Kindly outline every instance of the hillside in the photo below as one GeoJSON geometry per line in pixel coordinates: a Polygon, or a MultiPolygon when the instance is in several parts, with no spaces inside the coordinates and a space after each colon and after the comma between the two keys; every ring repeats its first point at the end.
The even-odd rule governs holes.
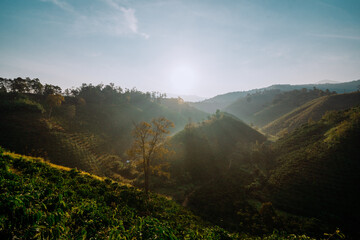
{"type": "Polygon", "coordinates": [[[324,91],[315,88],[315,89],[308,90],[304,88],[305,89],[282,92],[279,90],[268,90],[249,95],[243,98],[238,99],[237,101],[226,107],[224,111],[231,113],[248,123],[256,126],[261,127],[271,122],[294,109],[311,100],[324,96],[335,94],[328,91],[330,90],[324,91]]]}
{"type": "MultiPolygon", "coordinates": [[[[162,161],[163,170],[154,166],[151,177],[150,190],[170,197],[211,224],[205,223],[190,212],[190,220],[179,206],[153,195],[150,204],[138,189],[115,184],[110,180],[94,183],[88,175],[72,169],[69,173],[49,168],[43,161],[6,153],[1,156],[0,164],[2,168],[0,193],[5,200],[1,203],[13,212],[0,212],[0,233],[8,237],[10,231],[40,238],[69,231],[69,238],[79,238],[86,233],[97,238],[105,238],[117,231],[125,236],[139,238],[139,231],[145,240],[158,229],[163,229],[156,238],[167,239],[186,238],[184,230],[174,229],[176,217],[167,215],[167,210],[181,218],[181,228],[197,232],[189,239],[241,239],[247,235],[256,236],[270,235],[275,231],[309,235],[320,239],[324,232],[333,232],[338,227],[351,237],[356,236],[354,221],[358,221],[359,210],[356,201],[359,192],[352,186],[358,186],[359,132],[359,108],[338,112],[328,112],[317,122],[312,120],[274,143],[267,141],[266,137],[232,114],[218,111],[205,119],[206,114],[185,103],[181,98],[167,99],[157,93],[143,93],[134,89],[125,91],[113,85],[83,85],[78,88],[64,91],[64,99],[57,87],[47,85],[42,92],[34,87],[25,88],[17,83],[40,83],[32,80],[15,79],[10,81],[10,87],[0,93],[0,144],[12,150],[37,156],[42,156],[53,163],[82,170],[135,186],[143,186],[144,177],[142,171],[125,153],[132,141],[131,131],[134,122],[148,121],[155,117],[163,116],[178,124],[169,140],[171,153],[162,161]],[[71,208],[66,208],[60,197],[56,198],[53,194],[69,199],[71,208]],[[119,200],[126,213],[117,212],[119,200]],[[30,207],[43,214],[35,216],[30,207]],[[107,212],[115,206],[114,216],[107,212]],[[109,191],[111,202],[106,202],[109,191]],[[27,211],[34,215],[27,217],[27,211]],[[230,235],[227,231],[239,233],[230,235]],[[198,225],[193,225],[193,221],[198,221],[198,225]]],[[[257,92],[237,101],[246,117],[261,121],[267,121],[306,102],[312,106],[307,111],[321,115],[331,107],[341,106],[345,108],[359,101],[359,93],[333,95],[330,91],[307,90],[284,92],[277,90],[257,92]]],[[[276,233],[267,239],[282,239],[276,233]]]]}
{"type": "MultiPolygon", "coordinates": [[[[32,88],[13,90],[9,86],[7,91],[0,93],[0,144],[7,148],[20,153],[43,157],[50,160],[54,163],[70,167],[75,167],[99,175],[117,178],[121,178],[119,171],[124,161],[124,154],[131,144],[131,132],[134,122],[148,121],[155,117],[164,116],[175,123],[175,128],[171,129],[174,133],[183,129],[190,119],[196,122],[206,118],[207,114],[196,109],[177,99],[164,99],[161,95],[145,93],[135,90],[123,90],[112,85],[105,86],[101,85],[96,86],[84,84],[79,88],[66,91],[65,101],[58,106],[51,108],[48,102],[49,96],[57,96],[49,90],[57,89],[53,86],[48,88],[49,93],[43,92],[35,93],[32,88]]],[[[6,81],[15,84],[18,80],[27,85],[30,80],[19,79],[6,81]]]]}
{"type": "Polygon", "coordinates": [[[313,89],[314,87],[323,91],[327,91],[325,90],[327,89],[332,92],[334,91],[338,93],[346,93],[353,92],[359,90],[360,80],[354,80],[354,81],[338,83],[330,83],[310,84],[293,85],[287,84],[279,84],[273,85],[267,88],[267,89],[271,90],[272,89],[278,89],[282,91],[286,91],[299,90],[304,88],[309,89],[313,89]]]}
{"type": "Polygon", "coordinates": [[[285,137],[280,139],[274,144],[275,158],[275,165],[269,178],[265,189],[268,193],[271,201],[276,207],[295,214],[317,218],[329,225],[338,226],[354,238],[360,234],[358,227],[360,212],[358,201],[360,194],[359,186],[360,182],[359,172],[360,168],[360,141],[360,107],[338,112],[330,112],[324,115],[320,121],[306,124],[285,137]]]}
{"type": "Polygon", "coordinates": [[[184,208],[166,198],[152,193],[148,199],[141,190],[106,179],[102,179],[84,172],[47,163],[39,158],[34,158],[7,152],[0,148],[0,212],[1,216],[0,227],[0,239],[24,238],[29,239],[156,239],[228,239],[267,240],[276,239],[283,240],[291,238],[302,240],[313,240],[305,235],[299,236],[276,233],[267,236],[259,237],[236,233],[232,234],[217,226],[211,225],[184,208]]]}
{"type": "MultiPolygon", "coordinates": [[[[221,110],[232,103],[238,99],[243,97],[250,93],[251,92],[245,91],[240,91],[236,92],[232,92],[224,94],[218,95],[214,97],[197,102],[194,102],[190,103],[190,105],[205,112],[211,113],[215,113],[217,109],[221,110]]],[[[255,90],[251,91],[255,92],[255,90]]]]}
{"type": "Polygon", "coordinates": [[[122,185],[107,179],[102,180],[76,170],[50,166],[42,160],[1,151],[0,155],[1,175],[0,184],[1,188],[0,207],[1,211],[0,232],[1,239],[25,238],[30,239],[88,239],[92,238],[101,239],[148,239],[232,239],[231,235],[221,228],[207,224],[190,212],[163,197],[153,194],[148,201],[143,192],[135,188],[122,185]]]}
{"type": "Polygon", "coordinates": [[[341,94],[326,96],[321,97],[308,102],[288,113],[280,117],[274,121],[268,124],[262,128],[263,132],[273,135],[281,135],[292,131],[309,121],[316,121],[320,120],[323,115],[328,111],[337,110],[342,110],[359,105],[360,103],[360,92],[352,92],[354,93],[341,94]]]}
{"type": "Polygon", "coordinates": [[[262,135],[235,117],[228,114],[218,112],[209,119],[199,124],[188,124],[183,131],[176,134],[171,140],[171,144],[176,153],[175,160],[176,164],[181,165],[176,167],[177,170],[182,169],[181,173],[174,173],[174,175],[189,173],[193,182],[200,181],[209,181],[213,176],[223,172],[229,168],[231,164],[229,157],[237,147],[238,145],[249,146],[252,144],[265,142],[266,138],[262,135]]]}
{"type": "Polygon", "coordinates": [[[228,106],[223,110],[235,115],[242,120],[249,124],[251,123],[257,126],[257,123],[254,123],[254,116],[258,113],[271,106],[274,99],[276,95],[280,94],[280,90],[274,90],[270,91],[265,91],[247,95],[247,96],[239,99],[228,106]]]}
{"type": "Polygon", "coordinates": [[[265,137],[235,117],[226,113],[217,112],[209,119],[199,124],[188,124],[185,129],[172,137],[171,144],[175,154],[171,159],[169,170],[172,178],[166,181],[155,178],[152,187],[156,191],[170,195],[177,201],[212,223],[233,231],[251,234],[270,234],[275,228],[289,232],[304,233],[310,229],[299,227],[307,220],[276,218],[288,224],[279,223],[275,225],[264,220],[264,215],[259,212],[266,199],[256,196],[256,190],[264,181],[263,171],[267,171],[271,167],[266,159],[272,156],[267,152],[267,145],[265,137]],[[238,214],[240,211],[244,215],[238,214]]]}
{"type": "Polygon", "coordinates": [[[240,91],[221,94],[203,101],[191,103],[191,105],[203,111],[210,113],[214,113],[217,109],[224,110],[236,101],[249,95],[254,94],[265,91],[279,90],[282,92],[286,92],[296,90],[301,90],[303,89],[312,90],[315,88],[323,91],[327,91],[341,93],[346,93],[353,92],[359,90],[360,80],[353,81],[340,83],[332,83],[310,84],[295,85],[285,84],[278,84],[272,85],[268,87],[258,89],[254,89],[246,91],[240,91]]]}

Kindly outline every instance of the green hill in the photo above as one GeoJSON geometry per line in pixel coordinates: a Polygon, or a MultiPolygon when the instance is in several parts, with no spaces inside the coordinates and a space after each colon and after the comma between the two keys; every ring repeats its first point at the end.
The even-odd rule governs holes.
{"type": "MultiPolygon", "coordinates": [[[[143,93],[134,89],[125,91],[113,85],[83,85],[78,88],[65,91],[65,101],[59,106],[54,106],[48,97],[61,99],[57,87],[46,85],[43,91],[36,88],[24,88],[27,82],[40,84],[38,80],[16,79],[5,83],[19,83],[11,90],[0,88],[0,144],[13,151],[44,157],[54,163],[82,170],[136,186],[142,186],[142,171],[135,167],[124,153],[132,143],[131,131],[134,122],[149,121],[154,117],[165,116],[177,125],[169,142],[173,151],[165,160],[164,171],[168,171],[172,177],[156,176],[157,168],[152,169],[150,189],[170,197],[212,224],[205,223],[199,218],[174,203],[155,195],[148,201],[138,189],[120,185],[109,180],[100,181],[76,170],[61,171],[50,167],[42,161],[1,151],[0,164],[0,237],[7,239],[20,236],[27,238],[68,238],[154,239],[255,239],[246,235],[258,236],[269,235],[266,239],[309,239],[305,237],[271,234],[276,229],[282,232],[305,234],[321,238],[324,232],[332,232],[338,227],[345,229],[349,236],[357,236],[355,224],[358,220],[359,208],[356,204],[360,192],[353,186],[358,186],[359,108],[338,112],[327,113],[319,122],[311,121],[274,143],[268,142],[264,136],[233,115],[218,111],[203,122],[207,115],[178,99],[166,99],[157,93],[143,93]],[[230,235],[227,231],[240,233],[230,235]]],[[[276,90],[257,92],[237,101],[242,110],[236,114],[244,114],[245,119],[262,124],[306,102],[312,106],[307,110],[322,115],[329,106],[350,106],[359,100],[359,93],[333,95],[329,91],[313,90],[282,92],[276,90]]]]}
{"type": "Polygon", "coordinates": [[[316,121],[320,120],[323,115],[328,111],[335,110],[343,110],[360,104],[360,92],[352,92],[354,93],[341,94],[326,96],[321,97],[308,102],[279,118],[268,124],[262,128],[263,132],[274,135],[281,135],[285,133],[290,132],[294,130],[298,127],[310,121],[316,121]]]}
{"type": "Polygon", "coordinates": [[[239,99],[228,106],[223,110],[236,116],[247,123],[251,123],[257,126],[259,125],[254,122],[256,114],[260,112],[269,107],[271,107],[273,100],[280,92],[279,90],[274,90],[270,91],[265,91],[247,95],[247,96],[239,99]]]}
{"type": "Polygon", "coordinates": [[[360,208],[358,202],[360,195],[360,174],[360,152],[360,107],[348,110],[328,113],[324,115],[320,121],[306,124],[285,137],[278,140],[275,144],[273,149],[276,154],[275,161],[275,166],[271,172],[266,189],[273,204],[280,209],[300,215],[316,217],[329,225],[336,225],[354,237],[359,235],[358,224],[360,220],[360,208]]]}
{"type": "MultiPolygon", "coordinates": [[[[245,146],[249,146],[252,144],[265,142],[266,138],[262,135],[235,117],[225,113],[218,112],[209,119],[199,124],[188,124],[183,131],[179,132],[171,139],[171,143],[176,153],[175,159],[177,164],[181,165],[181,167],[177,166],[176,169],[182,169],[181,174],[189,173],[193,181],[207,181],[216,175],[228,169],[231,164],[229,157],[239,144],[245,146]]],[[[181,173],[173,173],[176,175],[181,173]]]]}
{"type": "Polygon", "coordinates": [[[220,227],[209,224],[189,211],[162,196],[151,194],[148,199],[143,192],[138,189],[117,183],[107,179],[103,179],[74,169],[70,169],[55,165],[50,165],[39,158],[34,158],[7,152],[0,147],[0,239],[141,239],[228,239],[267,240],[276,239],[283,240],[287,239],[312,240],[307,237],[275,233],[269,236],[261,237],[252,237],[242,234],[231,234],[220,227]]]}
{"type": "MultiPolygon", "coordinates": [[[[98,175],[122,179],[119,170],[126,160],[125,151],[131,146],[131,132],[134,122],[148,121],[155,117],[164,116],[175,123],[174,133],[183,129],[190,119],[196,122],[206,118],[207,114],[196,109],[177,99],[165,99],[157,93],[145,93],[135,90],[123,90],[111,85],[104,86],[100,85],[96,86],[83,84],[80,88],[72,89],[71,95],[68,89],[64,102],[59,106],[54,108],[49,118],[50,107],[47,98],[53,94],[39,93],[34,93],[30,90],[13,91],[0,93],[0,111],[1,115],[0,122],[0,144],[7,148],[20,153],[43,157],[50,160],[54,163],[70,167],[75,167],[98,175]]],[[[30,80],[22,79],[25,83],[30,80]]]]}
{"type": "Polygon", "coordinates": [[[256,125],[257,127],[261,127],[271,122],[294,109],[311,100],[318,98],[322,96],[334,94],[328,90],[324,91],[317,89],[308,90],[304,88],[305,89],[299,90],[295,90],[286,92],[282,92],[279,90],[268,90],[254,94],[249,95],[243,98],[238,99],[237,101],[225,108],[225,112],[226,111],[235,115],[246,122],[256,125]]]}
{"type": "Polygon", "coordinates": [[[149,201],[141,190],[131,187],[125,186],[107,179],[101,180],[90,175],[80,172],[75,169],[53,168],[40,159],[31,158],[6,152],[0,152],[1,175],[0,182],[1,189],[0,196],[0,239],[24,238],[29,239],[169,239],[232,239],[231,235],[219,227],[209,225],[188,211],[163,197],[152,194],[149,201]]]}
{"type": "Polygon", "coordinates": [[[300,90],[304,88],[309,90],[314,88],[314,87],[323,91],[326,91],[327,89],[332,92],[334,91],[338,93],[347,93],[356,91],[359,89],[360,81],[360,80],[356,80],[352,81],[339,83],[330,83],[310,84],[293,85],[287,84],[279,84],[273,85],[267,88],[267,89],[271,90],[272,89],[278,89],[282,91],[285,91],[300,90]]]}
{"type": "Polygon", "coordinates": [[[223,111],[232,104],[236,102],[236,101],[249,95],[255,94],[260,92],[276,90],[282,92],[286,92],[305,89],[309,90],[313,90],[315,88],[319,90],[326,91],[341,93],[347,93],[359,90],[360,80],[353,81],[340,83],[334,83],[312,84],[293,85],[287,84],[278,84],[272,85],[268,87],[258,89],[254,89],[246,91],[239,91],[222,94],[216,96],[203,101],[191,103],[191,105],[203,111],[210,113],[214,113],[218,109],[223,111]]]}

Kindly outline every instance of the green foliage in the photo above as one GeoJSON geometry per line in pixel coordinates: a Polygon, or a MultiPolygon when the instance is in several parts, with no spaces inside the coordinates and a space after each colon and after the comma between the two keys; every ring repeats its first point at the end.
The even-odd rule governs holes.
{"type": "Polygon", "coordinates": [[[0,112],[6,113],[20,111],[27,112],[44,113],[45,111],[42,105],[39,103],[24,96],[19,95],[17,96],[10,96],[5,94],[1,94],[0,99],[0,112]]]}
{"type": "Polygon", "coordinates": [[[175,203],[155,194],[150,194],[150,199],[141,191],[135,188],[122,185],[107,179],[102,181],[74,169],[66,171],[51,167],[40,159],[31,158],[6,152],[1,152],[0,158],[0,239],[24,238],[29,239],[167,239],[278,239],[311,239],[304,236],[288,235],[284,233],[274,233],[264,237],[251,237],[246,235],[232,234],[217,226],[210,225],[175,203]]]}
{"type": "Polygon", "coordinates": [[[112,85],[91,85],[84,84],[78,88],[65,90],[65,101],[60,105],[63,96],[58,95],[60,89],[55,86],[46,84],[41,91],[36,91],[32,88],[24,93],[11,91],[12,80],[4,79],[0,82],[8,89],[0,94],[0,112],[4,113],[0,120],[0,144],[9,149],[25,154],[44,157],[55,163],[71,167],[75,167],[101,175],[124,180],[120,173],[127,161],[125,153],[131,144],[131,131],[133,122],[148,121],[156,117],[163,116],[174,122],[176,127],[173,131],[179,131],[185,126],[189,118],[199,122],[208,115],[182,102],[171,99],[164,99],[164,94],[156,93],[143,93],[135,89],[128,89],[124,91],[119,87],[112,85]],[[43,106],[48,106],[48,114],[51,118],[45,118],[43,106]],[[56,106],[56,110],[51,113],[51,109],[56,106]]]}
{"type": "Polygon", "coordinates": [[[205,223],[200,219],[173,202],[154,194],[148,200],[144,193],[135,188],[124,186],[112,181],[101,181],[83,174],[76,170],[66,171],[55,169],[38,159],[33,159],[4,152],[0,156],[0,235],[2,239],[22,238],[41,239],[47,238],[54,239],[87,239],[91,238],[102,239],[108,238],[115,239],[221,239],[225,236],[230,239],[231,235],[222,229],[205,223]]]}

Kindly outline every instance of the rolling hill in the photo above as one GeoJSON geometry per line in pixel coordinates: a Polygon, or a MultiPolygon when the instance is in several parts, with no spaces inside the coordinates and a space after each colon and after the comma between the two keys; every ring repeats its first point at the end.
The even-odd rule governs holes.
{"type": "Polygon", "coordinates": [[[324,91],[317,89],[312,89],[310,90],[304,89],[300,90],[294,90],[286,92],[282,92],[279,90],[268,90],[254,94],[249,95],[245,98],[241,98],[227,107],[226,106],[225,111],[231,113],[248,123],[256,126],[261,127],[271,122],[294,109],[311,100],[327,95],[332,95],[331,91],[324,91]]]}
{"type": "Polygon", "coordinates": [[[0,122],[0,144],[7,148],[20,153],[43,157],[50,160],[54,163],[70,167],[75,167],[102,176],[121,177],[118,173],[118,169],[123,163],[124,153],[130,146],[132,139],[131,132],[134,122],[149,121],[154,117],[163,116],[169,119],[175,123],[174,133],[183,129],[190,119],[197,122],[206,118],[208,114],[200,111],[177,99],[164,99],[160,97],[153,97],[149,94],[133,90],[131,91],[120,92],[113,86],[94,86],[86,84],[76,90],[74,95],[65,97],[65,101],[59,106],[54,108],[49,118],[49,106],[46,94],[7,92],[0,93],[0,111],[1,115],[0,122]]]}
{"type": "Polygon", "coordinates": [[[360,103],[360,92],[354,92],[352,93],[340,94],[320,97],[308,102],[288,113],[280,117],[274,121],[268,124],[262,128],[263,132],[273,135],[281,135],[292,131],[309,121],[316,121],[320,120],[323,115],[328,111],[337,110],[342,110],[359,105],[360,103]]]}
{"type": "Polygon", "coordinates": [[[1,239],[25,238],[30,239],[149,239],[218,239],[269,240],[273,239],[284,240],[290,237],[301,240],[315,240],[304,235],[298,236],[292,234],[280,233],[252,236],[241,233],[230,233],[219,227],[206,222],[188,210],[163,196],[151,193],[149,198],[139,189],[80,171],[48,163],[41,159],[12,153],[0,148],[0,235],[1,239]]]}
{"type": "MultiPolygon", "coordinates": [[[[183,131],[179,132],[171,139],[171,143],[176,153],[175,160],[177,165],[176,169],[182,169],[181,174],[188,173],[194,182],[199,181],[207,181],[215,175],[223,172],[228,169],[231,164],[229,156],[236,149],[238,145],[250,146],[252,144],[265,142],[266,138],[262,135],[232,115],[218,112],[209,119],[199,124],[188,124],[183,131]]],[[[181,173],[173,173],[176,175],[181,173]]]]}
{"type": "Polygon", "coordinates": [[[219,227],[210,225],[180,206],[162,196],[151,194],[149,200],[141,190],[114,182],[108,179],[102,179],[74,169],[70,169],[45,163],[42,159],[28,157],[7,152],[0,148],[0,170],[1,174],[0,183],[1,188],[0,195],[0,212],[1,216],[0,227],[0,239],[24,238],[29,239],[89,239],[93,238],[100,239],[240,239],[237,235],[229,233],[219,227]]]}
{"type": "Polygon", "coordinates": [[[299,215],[315,217],[329,225],[337,225],[355,239],[359,234],[358,224],[360,220],[360,210],[358,202],[360,191],[358,187],[360,183],[359,173],[360,169],[360,141],[360,108],[356,107],[348,110],[326,113],[320,121],[308,123],[286,136],[280,139],[275,143],[273,148],[276,153],[275,164],[265,188],[269,195],[270,201],[277,207],[286,211],[299,215]]]}
{"type": "Polygon", "coordinates": [[[286,92],[296,90],[301,90],[303,89],[312,90],[315,88],[323,91],[327,91],[341,93],[346,93],[353,92],[359,90],[360,80],[353,81],[340,83],[332,83],[310,84],[295,85],[285,84],[278,84],[272,85],[268,87],[246,91],[240,91],[227,93],[223,94],[207,99],[203,101],[191,103],[191,105],[203,111],[210,113],[214,113],[218,109],[223,111],[232,104],[236,101],[246,97],[247,95],[252,94],[260,93],[264,91],[279,90],[282,92],[286,92]]]}
{"type": "MultiPolygon", "coordinates": [[[[359,108],[335,112],[328,109],[345,109],[359,102],[359,93],[335,94],[317,89],[285,92],[270,90],[250,94],[234,102],[234,113],[260,125],[272,120],[289,111],[299,118],[296,126],[284,126],[292,131],[275,142],[268,142],[266,137],[232,114],[218,111],[210,117],[180,99],[166,99],[161,95],[140,92],[135,89],[125,91],[112,85],[83,85],[79,88],[68,91],[64,102],[58,106],[52,106],[48,99],[55,93],[36,93],[31,90],[6,92],[0,92],[0,144],[11,150],[36,156],[42,156],[54,163],[83,170],[136,186],[142,186],[142,173],[128,159],[124,152],[132,143],[131,130],[134,122],[150,120],[155,117],[164,116],[177,124],[169,141],[173,154],[168,156],[165,170],[169,171],[171,178],[153,175],[150,189],[169,196],[212,224],[206,223],[181,207],[154,194],[149,203],[138,189],[123,186],[110,180],[99,181],[74,169],[66,172],[51,168],[41,160],[15,155],[1,150],[0,204],[5,207],[0,208],[0,236],[25,236],[36,238],[56,237],[66,233],[71,238],[92,237],[102,239],[120,235],[126,238],[147,238],[182,239],[253,239],[249,235],[258,237],[271,234],[275,229],[289,233],[306,234],[321,238],[324,232],[332,232],[339,226],[351,238],[357,235],[355,224],[359,219],[359,209],[357,205],[359,177],[359,108]],[[174,225],[179,220],[181,230],[174,225]]],[[[291,236],[275,234],[264,239],[285,239],[291,236]]]]}

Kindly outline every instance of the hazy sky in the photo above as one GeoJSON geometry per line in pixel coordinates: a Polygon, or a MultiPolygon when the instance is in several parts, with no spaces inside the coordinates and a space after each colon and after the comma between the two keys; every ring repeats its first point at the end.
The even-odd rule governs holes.
{"type": "Polygon", "coordinates": [[[124,88],[135,87],[142,91],[153,91],[204,96],[211,96],[222,93],[264,87],[277,83],[288,83],[292,84],[311,83],[326,79],[338,81],[347,81],[360,79],[360,1],[356,0],[269,0],[257,1],[225,0],[221,1],[140,0],[0,0],[0,77],[13,78],[18,76],[23,77],[38,78],[43,82],[59,85],[63,88],[78,86],[82,83],[105,84],[112,82],[124,88]]]}

